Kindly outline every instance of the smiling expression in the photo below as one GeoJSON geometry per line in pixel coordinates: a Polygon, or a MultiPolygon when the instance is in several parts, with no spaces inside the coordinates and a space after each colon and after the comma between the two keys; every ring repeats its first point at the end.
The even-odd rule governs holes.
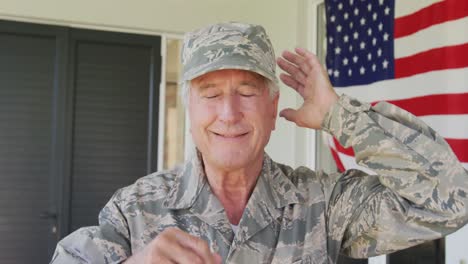
{"type": "Polygon", "coordinates": [[[264,77],[252,72],[241,70],[219,70],[202,75],[192,80],[188,104],[192,136],[196,146],[202,154],[204,162],[208,162],[213,166],[228,171],[247,167],[263,159],[264,148],[268,142],[272,131],[275,127],[279,94],[271,97],[267,86],[264,77]]]}

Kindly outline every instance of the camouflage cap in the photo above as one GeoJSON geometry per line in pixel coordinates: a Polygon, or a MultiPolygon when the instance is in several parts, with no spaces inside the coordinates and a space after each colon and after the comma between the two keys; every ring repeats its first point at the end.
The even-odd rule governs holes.
{"type": "Polygon", "coordinates": [[[208,72],[224,69],[239,69],[251,71],[261,75],[278,84],[278,81],[275,73],[276,65],[274,50],[271,43],[263,27],[258,25],[247,24],[231,22],[232,23],[224,23],[214,24],[185,34],[182,52],[183,73],[182,77],[182,81],[189,81],[208,72]]]}

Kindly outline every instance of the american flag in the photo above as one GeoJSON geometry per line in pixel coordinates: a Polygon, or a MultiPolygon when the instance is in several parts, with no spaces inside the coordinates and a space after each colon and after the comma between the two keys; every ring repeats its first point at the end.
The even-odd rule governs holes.
{"type": "MultiPolygon", "coordinates": [[[[326,63],[329,76],[338,93],[342,92],[368,102],[388,101],[410,112],[419,117],[446,139],[465,168],[468,168],[468,0],[414,0],[406,1],[384,0],[327,0],[326,5],[327,27],[327,52],[326,63]]],[[[338,142],[330,137],[327,140],[339,170],[354,168],[364,169],[355,163],[353,150],[341,147],[338,142]]]]}

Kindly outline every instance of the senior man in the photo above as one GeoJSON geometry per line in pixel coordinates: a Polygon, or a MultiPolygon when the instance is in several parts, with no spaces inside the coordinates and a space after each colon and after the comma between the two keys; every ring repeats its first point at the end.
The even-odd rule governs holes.
{"type": "Polygon", "coordinates": [[[297,91],[305,100],[298,110],[286,109],[279,114],[300,126],[328,131],[344,146],[353,146],[358,164],[366,166],[379,175],[370,175],[358,170],[349,170],[344,173],[329,175],[302,167],[296,169],[274,162],[264,151],[276,121],[279,94],[275,72],[275,58],[271,44],[263,28],[259,26],[236,23],[223,23],[209,26],[186,35],[183,48],[183,77],[192,137],[197,149],[193,159],[172,170],[160,172],[139,179],[132,185],[117,191],[100,213],[99,226],[79,229],[59,242],[52,263],[312,263],[335,263],[340,253],[359,258],[383,254],[442,237],[462,227],[468,220],[468,175],[442,137],[411,114],[387,103],[381,103],[374,106],[343,95],[338,97],[314,54],[302,49],[284,52],[276,62],[287,73],[280,76],[283,82],[297,91]]]}

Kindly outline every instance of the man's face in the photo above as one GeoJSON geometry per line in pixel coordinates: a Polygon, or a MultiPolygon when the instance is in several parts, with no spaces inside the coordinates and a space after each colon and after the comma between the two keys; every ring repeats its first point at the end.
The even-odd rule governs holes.
{"type": "Polygon", "coordinates": [[[264,78],[258,74],[242,70],[220,70],[205,74],[192,80],[188,106],[190,118],[192,137],[197,147],[202,154],[204,161],[220,169],[229,171],[246,167],[263,158],[263,151],[270,138],[271,131],[274,130],[277,113],[278,95],[273,98],[269,95],[269,90],[265,83],[264,78]]]}

